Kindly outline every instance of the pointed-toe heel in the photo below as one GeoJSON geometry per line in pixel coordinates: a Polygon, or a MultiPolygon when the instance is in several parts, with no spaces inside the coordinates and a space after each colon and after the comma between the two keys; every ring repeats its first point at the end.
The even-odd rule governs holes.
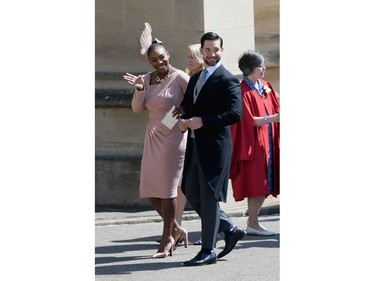
{"type": "Polygon", "coordinates": [[[182,229],[181,232],[180,236],[180,240],[183,240],[184,242],[184,247],[187,248],[188,246],[188,231],[187,233],[186,229],[182,229]]]}
{"type": "Polygon", "coordinates": [[[153,258],[165,258],[168,254],[164,252],[158,252],[151,257],[153,258]]]}
{"type": "Polygon", "coordinates": [[[176,242],[173,248],[173,250],[176,250],[178,245],[181,242],[179,241],[184,241],[184,247],[187,248],[188,246],[188,233],[186,229],[182,228],[181,229],[178,234],[178,236],[175,240],[176,242]]]}
{"type": "Polygon", "coordinates": [[[168,256],[168,255],[172,256],[172,252],[174,243],[174,239],[172,238],[171,237],[171,241],[164,245],[160,244],[158,252],[151,257],[154,258],[164,258],[168,256]]]}

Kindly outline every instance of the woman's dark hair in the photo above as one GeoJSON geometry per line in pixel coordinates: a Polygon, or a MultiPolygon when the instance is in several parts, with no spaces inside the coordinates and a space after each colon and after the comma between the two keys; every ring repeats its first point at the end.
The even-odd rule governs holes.
{"type": "Polygon", "coordinates": [[[155,39],[150,46],[147,51],[147,56],[149,56],[151,52],[155,49],[157,49],[161,48],[165,50],[166,52],[166,50],[165,46],[164,46],[162,41],[161,41],[156,38],[155,39]]]}
{"type": "Polygon", "coordinates": [[[202,36],[200,41],[202,49],[204,45],[204,41],[208,40],[209,41],[221,40],[220,41],[220,46],[222,49],[223,43],[223,39],[217,34],[213,32],[208,32],[206,33],[202,36]]]}
{"type": "Polygon", "coordinates": [[[254,69],[261,66],[264,62],[264,57],[257,51],[247,50],[241,54],[238,60],[238,65],[244,76],[247,76],[253,73],[254,69]]]}

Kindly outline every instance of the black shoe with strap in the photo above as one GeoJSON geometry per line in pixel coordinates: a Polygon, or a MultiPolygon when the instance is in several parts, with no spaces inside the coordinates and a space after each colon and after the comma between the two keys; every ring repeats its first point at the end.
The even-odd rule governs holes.
{"type": "Polygon", "coordinates": [[[235,226],[227,233],[225,233],[225,246],[222,252],[219,253],[217,257],[218,259],[223,257],[231,252],[239,240],[240,240],[246,235],[246,231],[243,229],[237,226],[235,226]]]}

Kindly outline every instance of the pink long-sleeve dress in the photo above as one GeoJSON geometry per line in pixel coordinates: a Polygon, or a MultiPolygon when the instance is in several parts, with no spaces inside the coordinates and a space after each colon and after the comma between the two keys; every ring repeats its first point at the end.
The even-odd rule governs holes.
{"type": "Polygon", "coordinates": [[[177,123],[171,130],[160,122],[169,110],[174,106],[179,106],[183,98],[189,80],[189,76],[181,70],[177,70],[163,82],[158,84],[150,85],[150,73],[145,74],[144,78],[147,84],[145,91],[139,91],[135,90],[132,101],[132,108],[135,113],[148,109],[149,115],[145,135],[140,178],[140,198],[173,198],[177,196],[177,187],[182,173],[186,144],[186,135],[181,132],[177,123]]]}

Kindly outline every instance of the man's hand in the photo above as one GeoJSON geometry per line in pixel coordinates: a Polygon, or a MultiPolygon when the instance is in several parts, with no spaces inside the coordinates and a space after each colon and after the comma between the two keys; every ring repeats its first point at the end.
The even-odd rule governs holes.
{"type": "Polygon", "coordinates": [[[201,128],[203,125],[202,118],[200,117],[192,117],[194,118],[186,119],[180,119],[179,126],[182,131],[186,131],[189,128],[193,130],[195,130],[201,128]]]}

